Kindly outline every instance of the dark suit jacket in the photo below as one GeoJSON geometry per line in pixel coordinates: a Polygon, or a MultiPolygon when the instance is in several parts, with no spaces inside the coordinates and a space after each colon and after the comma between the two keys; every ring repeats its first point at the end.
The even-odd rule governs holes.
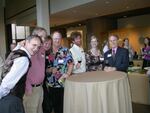
{"type": "Polygon", "coordinates": [[[112,49],[108,50],[104,55],[104,68],[107,64],[107,66],[116,67],[117,71],[122,71],[127,72],[128,67],[129,63],[129,54],[128,50],[124,48],[118,47],[115,55],[115,57],[113,60],[112,53],[112,49]]]}

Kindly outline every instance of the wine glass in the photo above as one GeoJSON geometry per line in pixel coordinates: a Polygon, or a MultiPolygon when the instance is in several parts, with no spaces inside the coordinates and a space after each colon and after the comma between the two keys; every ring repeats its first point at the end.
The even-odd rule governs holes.
{"type": "Polygon", "coordinates": [[[110,65],[109,66],[109,61],[107,59],[105,62],[105,66],[109,67],[110,65]]]}
{"type": "Polygon", "coordinates": [[[104,57],[102,56],[100,56],[100,61],[101,63],[104,62],[104,57]]]}
{"type": "Polygon", "coordinates": [[[80,63],[82,62],[82,58],[80,57],[77,58],[79,64],[80,63]]]}

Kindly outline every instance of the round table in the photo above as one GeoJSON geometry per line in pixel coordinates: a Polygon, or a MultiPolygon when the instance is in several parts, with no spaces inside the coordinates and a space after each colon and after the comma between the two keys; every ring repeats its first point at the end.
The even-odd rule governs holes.
{"type": "Polygon", "coordinates": [[[64,113],[132,113],[132,107],[130,91],[129,84],[127,76],[127,74],[123,72],[116,72],[118,71],[110,72],[98,71],[95,71],[91,72],[87,72],[74,75],[66,79],[65,83],[64,100],[64,113]]]}

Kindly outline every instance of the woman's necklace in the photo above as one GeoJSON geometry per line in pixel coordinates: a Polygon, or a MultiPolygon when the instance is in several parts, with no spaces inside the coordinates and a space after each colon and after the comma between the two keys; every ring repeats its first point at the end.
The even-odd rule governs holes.
{"type": "Polygon", "coordinates": [[[59,48],[55,47],[53,47],[53,54],[56,54],[57,53],[59,48]]]}
{"type": "Polygon", "coordinates": [[[92,55],[97,56],[101,55],[100,54],[99,50],[96,48],[92,48],[91,51],[92,55]]]}

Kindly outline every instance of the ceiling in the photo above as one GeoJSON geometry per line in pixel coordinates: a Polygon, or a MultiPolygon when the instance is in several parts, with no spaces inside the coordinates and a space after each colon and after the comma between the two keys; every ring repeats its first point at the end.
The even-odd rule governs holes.
{"type": "Polygon", "coordinates": [[[150,0],[95,0],[95,1],[82,5],[75,7],[62,11],[50,15],[50,23],[52,27],[67,24],[77,22],[85,20],[92,18],[100,17],[102,16],[115,17],[120,18],[130,16],[132,16],[144,14],[150,14],[150,0]]]}

